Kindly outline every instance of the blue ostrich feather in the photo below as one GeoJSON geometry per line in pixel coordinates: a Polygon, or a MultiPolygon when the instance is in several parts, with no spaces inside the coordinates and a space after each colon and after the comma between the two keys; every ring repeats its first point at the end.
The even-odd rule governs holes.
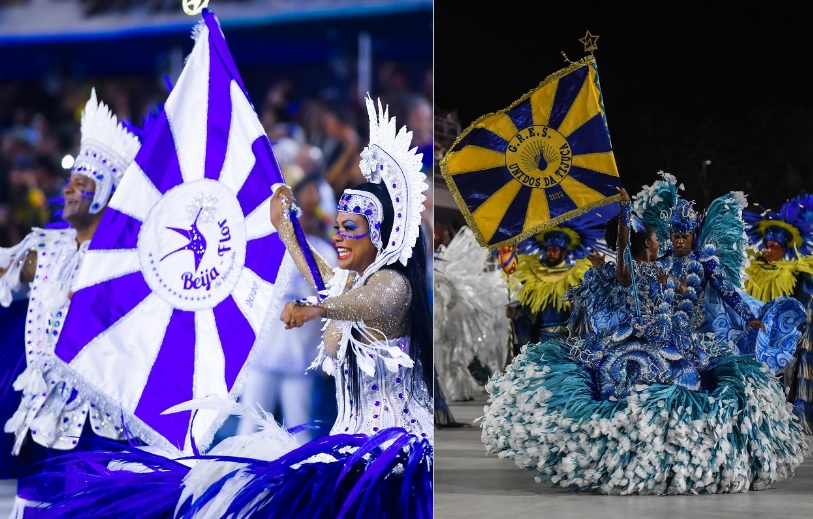
{"type": "Polygon", "coordinates": [[[185,458],[211,462],[231,462],[242,464],[210,486],[197,499],[190,498],[179,505],[183,482],[190,469],[179,462],[132,447],[101,439],[93,440],[98,449],[88,452],[70,452],[57,457],[49,471],[35,476],[44,480],[61,479],[70,490],[56,497],[52,510],[59,518],[89,517],[190,518],[202,513],[204,509],[232,479],[240,476],[240,488],[229,504],[223,517],[396,518],[428,518],[432,516],[432,447],[427,440],[408,433],[404,429],[389,428],[371,437],[363,435],[335,435],[318,438],[272,461],[241,457],[198,455],[185,458]],[[148,471],[111,470],[107,467],[110,462],[142,464],[148,471]],[[335,461],[327,462],[318,455],[326,455],[335,461]]]}
{"type": "Polygon", "coordinates": [[[714,199],[707,209],[701,221],[700,230],[696,246],[696,250],[703,250],[709,245],[713,245],[715,250],[709,254],[716,254],[723,269],[729,281],[739,288],[742,287],[742,273],[746,258],[745,246],[746,242],[746,223],[743,209],[746,203],[744,195],[739,192],[731,192],[714,199]]]}
{"type": "Polygon", "coordinates": [[[181,483],[189,470],[187,466],[168,458],[119,443],[94,437],[91,441],[96,450],[88,451],[71,451],[54,458],[50,469],[33,477],[45,481],[56,479],[64,481],[66,492],[56,497],[48,512],[53,512],[55,517],[68,518],[91,517],[135,517],[153,519],[172,517],[181,492],[181,483]],[[112,470],[107,467],[110,462],[142,464],[150,472],[134,472],[126,470],[112,470]]]}
{"type": "Polygon", "coordinates": [[[432,494],[431,471],[432,449],[427,441],[398,428],[384,429],[372,437],[361,435],[335,435],[318,438],[272,461],[267,461],[229,456],[202,456],[198,459],[241,463],[246,465],[225,476],[192,502],[186,503],[180,517],[189,518],[204,510],[229,480],[241,475],[241,487],[225,512],[225,517],[246,517],[253,516],[333,518],[348,517],[431,517],[431,498],[432,494]],[[313,461],[314,456],[327,454],[336,462],[313,461]]]}
{"type": "Polygon", "coordinates": [[[792,198],[782,206],[779,213],[789,224],[793,225],[799,229],[803,242],[803,244],[797,248],[796,255],[803,256],[813,254],[813,194],[807,193],[792,198]]]}

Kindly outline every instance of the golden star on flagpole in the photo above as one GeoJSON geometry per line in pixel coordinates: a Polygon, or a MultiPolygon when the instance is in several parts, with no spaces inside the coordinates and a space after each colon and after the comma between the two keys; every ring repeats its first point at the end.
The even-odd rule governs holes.
{"type": "Polygon", "coordinates": [[[600,36],[598,35],[592,35],[588,29],[584,37],[578,40],[583,43],[585,53],[591,53],[597,49],[597,41],[600,36]]]}

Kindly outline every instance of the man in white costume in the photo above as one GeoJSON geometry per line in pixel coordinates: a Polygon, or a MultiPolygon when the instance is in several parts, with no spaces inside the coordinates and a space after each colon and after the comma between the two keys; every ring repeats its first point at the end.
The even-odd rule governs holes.
{"type": "MultiPolygon", "coordinates": [[[[94,88],[82,114],[80,151],[63,191],[65,202],[63,217],[71,226],[65,229],[34,229],[20,244],[8,249],[0,249],[0,305],[9,306],[13,295],[28,294],[29,301],[25,334],[27,368],[14,383],[14,389],[23,393],[18,411],[5,423],[4,432],[16,435],[12,453],[21,457],[21,465],[27,466],[49,458],[54,450],[76,449],[89,416],[91,431],[109,439],[124,440],[124,432],[119,419],[97,411],[87,395],[78,394],[64,375],[54,370],[54,350],[69,308],[73,284],[82,264],[82,260],[101,220],[113,191],[140,148],[140,141],[122,126],[106,105],[97,101],[94,88]]],[[[40,480],[35,484],[29,478],[45,468],[40,464],[20,476],[13,517],[37,517],[38,507],[48,502],[48,495],[59,490],[40,480]]]]}

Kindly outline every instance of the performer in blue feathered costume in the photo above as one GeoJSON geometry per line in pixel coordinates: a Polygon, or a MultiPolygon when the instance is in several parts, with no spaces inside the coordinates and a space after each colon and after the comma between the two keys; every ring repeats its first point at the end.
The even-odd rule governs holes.
{"type": "Polygon", "coordinates": [[[788,399],[794,406],[794,412],[800,419],[807,435],[813,434],[813,194],[808,193],[793,197],[782,205],[778,212],[767,210],[760,213],[743,210],[743,216],[748,225],[746,230],[751,244],[760,251],[754,254],[746,272],[745,290],[756,298],[763,300],[774,298],[793,297],[805,307],[807,313],[803,334],[797,345],[795,364],[784,372],[785,383],[789,390],[788,399]]]}
{"type": "Polygon", "coordinates": [[[762,302],[746,293],[742,283],[747,241],[742,211],[747,203],[743,193],[733,191],[714,199],[703,215],[696,214],[692,203],[679,197],[677,182],[674,176],[661,172],[662,179],[643,189],[635,198],[635,210],[644,216],[642,221],[666,234],[660,235],[663,255],[659,259],[677,285],[676,305],[684,305],[694,331],[713,334],[719,340],[726,339],[734,343],[735,353],[752,356],[765,363],[776,373],[780,373],[792,363],[805,315],[803,306],[791,297],[778,297],[762,302]]]}
{"type": "MultiPolygon", "coordinates": [[[[692,332],[686,305],[675,304],[677,283],[657,261],[658,239],[629,209],[629,196],[622,190],[622,211],[617,234],[618,262],[589,270],[582,285],[568,294],[575,307],[570,322],[586,332],[576,339],[528,345],[503,374],[495,375],[487,386],[491,400],[481,421],[483,441],[488,452],[514,459],[518,466],[534,471],[537,480],[575,490],[589,490],[609,494],[670,494],[739,492],[766,488],[779,479],[789,477],[802,461],[807,448],[800,427],[785,404],[781,386],[767,366],[750,357],[732,354],[732,343],[692,332]]],[[[609,225],[607,242],[613,242],[613,225],[609,225]]]]}

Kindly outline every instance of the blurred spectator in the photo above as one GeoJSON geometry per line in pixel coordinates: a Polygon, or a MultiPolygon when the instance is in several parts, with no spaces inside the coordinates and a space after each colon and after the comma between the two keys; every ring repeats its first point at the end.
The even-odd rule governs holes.
{"type": "Polygon", "coordinates": [[[418,148],[417,152],[422,154],[423,171],[431,178],[433,159],[433,126],[434,122],[432,105],[424,96],[413,94],[405,98],[406,118],[404,122],[409,130],[413,132],[412,144],[418,148]]]}
{"type": "Polygon", "coordinates": [[[406,114],[407,110],[406,105],[407,99],[412,93],[409,89],[409,82],[400,65],[396,61],[388,60],[381,64],[378,70],[378,79],[381,91],[380,95],[381,103],[389,105],[389,115],[396,118],[399,125],[406,123],[406,114]]]}
{"type": "Polygon", "coordinates": [[[287,138],[292,139],[302,145],[306,139],[306,131],[294,118],[293,113],[296,109],[293,100],[295,94],[292,81],[285,78],[274,83],[268,90],[259,115],[264,128],[272,143],[287,138]]]}
{"type": "Polygon", "coordinates": [[[335,222],[335,218],[329,214],[325,214],[321,206],[321,194],[319,188],[321,182],[317,175],[312,175],[302,178],[293,188],[293,192],[299,206],[302,210],[302,214],[299,219],[305,233],[310,236],[315,236],[326,241],[330,241],[332,233],[330,232],[335,222]]]}
{"type": "Polygon", "coordinates": [[[319,204],[320,213],[330,222],[331,229],[336,216],[337,199],[332,188],[323,177],[323,155],[320,148],[306,144],[300,145],[291,139],[285,138],[274,144],[273,149],[287,183],[292,186],[302,178],[311,177],[316,184],[320,193],[319,204]]]}
{"type": "MultiPolygon", "coordinates": [[[[272,319],[272,336],[283,340],[268,341],[252,365],[241,400],[250,405],[258,405],[263,409],[273,413],[275,419],[288,428],[314,421],[322,421],[326,427],[324,434],[335,420],[337,409],[333,379],[320,369],[305,371],[317,355],[323,323],[319,320],[309,322],[298,328],[286,329],[279,319],[272,319]]],[[[332,265],[337,265],[337,256],[333,244],[327,240],[327,228],[329,224],[319,214],[320,203],[316,177],[311,176],[303,178],[291,186],[302,213],[299,219],[308,241],[315,250],[332,265]]],[[[289,280],[284,301],[292,301],[311,296],[316,296],[316,292],[302,276],[297,273],[289,280]]],[[[256,424],[247,420],[241,420],[237,429],[237,434],[247,434],[256,431],[256,424]]],[[[306,441],[320,434],[307,430],[297,434],[306,441]]]]}
{"type": "Polygon", "coordinates": [[[344,190],[365,182],[364,178],[359,167],[359,155],[363,147],[359,133],[356,128],[354,117],[348,107],[335,102],[327,102],[322,105],[324,109],[321,114],[321,127],[325,140],[322,146],[325,159],[325,168],[324,177],[331,187],[337,200],[344,190]]]}
{"type": "Polygon", "coordinates": [[[46,224],[50,218],[48,198],[42,186],[38,185],[37,167],[33,157],[27,154],[18,154],[11,165],[9,176],[10,239],[15,243],[19,242],[34,227],[40,227],[46,224]]]}
{"type": "Polygon", "coordinates": [[[61,214],[61,210],[63,206],[63,187],[68,178],[68,173],[56,163],[52,155],[41,153],[34,157],[34,175],[37,188],[41,191],[45,198],[45,209],[43,215],[45,218],[42,225],[51,224],[62,221],[61,214]]]}

